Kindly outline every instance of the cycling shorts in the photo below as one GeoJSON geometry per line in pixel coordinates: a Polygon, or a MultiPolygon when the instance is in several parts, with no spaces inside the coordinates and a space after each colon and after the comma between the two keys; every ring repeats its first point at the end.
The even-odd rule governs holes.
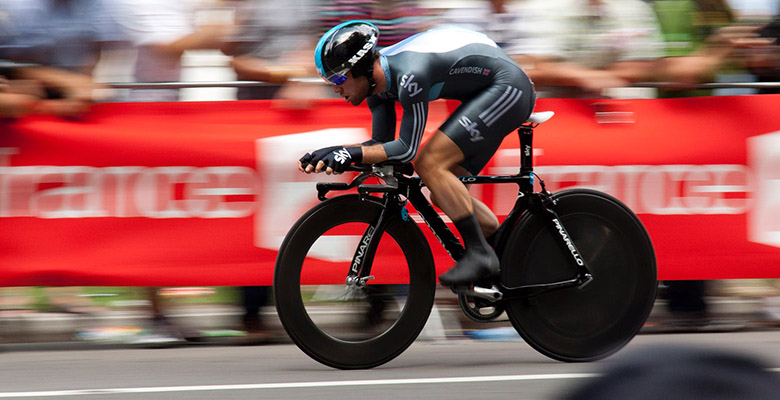
{"type": "Polygon", "coordinates": [[[528,119],[533,110],[535,102],[535,92],[532,83],[522,70],[517,67],[516,72],[493,84],[476,96],[468,100],[463,101],[441,126],[440,130],[456,143],[464,155],[464,160],[459,164],[472,174],[477,176],[495,153],[506,135],[512,132],[528,119]]]}

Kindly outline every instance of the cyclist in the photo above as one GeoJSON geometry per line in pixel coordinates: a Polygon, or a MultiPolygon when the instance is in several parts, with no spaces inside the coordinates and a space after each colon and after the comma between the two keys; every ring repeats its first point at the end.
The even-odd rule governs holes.
{"type": "Polygon", "coordinates": [[[478,174],[495,152],[505,136],[525,122],[533,110],[535,94],[532,82],[516,63],[485,35],[464,28],[440,27],[415,35],[396,44],[377,51],[378,29],[372,24],[362,21],[350,21],[334,27],[322,36],[315,49],[315,63],[320,76],[332,85],[334,92],[356,107],[365,100],[372,113],[372,139],[359,145],[326,147],[306,154],[299,161],[299,169],[304,172],[341,173],[350,164],[373,164],[386,161],[414,162],[415,170],[430,190],[432,201],[452,220],[463,239],[466,251],[455,266],[439,277],[441,283],[448,286],[473,285],[498,273],[499,260],[485,238],[498,230],[498,219],[486,205],[471,197],[466,186],[456,176],[478,174]],[[420,150],[420,144],[426,123],[429,102],[439,98],[460,100],[461,104],[420,150]],[[395,102],[399,102],[403,110],[398,139],[395,139],[396,121],[395,102]]]}

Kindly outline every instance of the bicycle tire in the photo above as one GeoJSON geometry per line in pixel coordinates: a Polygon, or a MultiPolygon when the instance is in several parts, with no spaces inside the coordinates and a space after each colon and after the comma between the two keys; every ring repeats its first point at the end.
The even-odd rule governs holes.
{"type": "MultiPolygon", "coordinates": [[[[584,287],[555,290],[527,298],[506,301],[507,314],[514,327],[530,346],[550,358],[568,362],[594,361],[609,356],[623,347],[638,333],[652,310],[657,290],[656,262],[652,243],[643,225],[633,212],[618,200],[604,193],[585,189],[571,189],[554,194],[558,216],[592,273],[594,279],[584,287]]],[[[512,233],[502,259],[502,283],[508,287],[561,281],[576,276],[567,250],[563,248],[543,216],[528,211],[518,223],[512,233]]]]}
{"type": "MultiPolygon", "coordinates": [[[[381,254],[375,254],[371,274],[377,277],[367,282],[366,293],[383,293],[390,289],[403,289],[391,295],[384,295],[383,302],[390,302],[390,296],[399,296],[404,298],[391,297],[398,310],[379,312],[396,316],[398,320],[384,321],[364,330],[344,332],[354,323],[370,319],[375,309],[377,294],[370,294],[362,298],[352,293],[333,295],[323,302],[315,302],[307,290],[307,272],[317,268],[308,256],[326,233],[347,229],[356,234],[357,241],[370,223],[375,221],[382,209],[376,198],[362,200],[356,195],[344,195],[321,202],[303,215],[289,231],[281,246],[275,267],[274,284],[277,312],[284,328],[295,344],[305,353],[318,362],[338,369],[362,369],[375,367],[394,359],[413,343],[422,330],[432,309],[435,292],[435,271],[431,250],[420,228],[409,217],[406,221],[399,215],[391,218],[384,232],[373,233],[382,235],[377,253],[382,253],[384,248],[396,246],[393,260],[383,261],[381,254]],[[383,275],[388,275],[392,267],[409,280],[401,283],[381,284],[383,275]],[[346,318],[336,323],[319,319],[323,311],[313,304],[324,304],[325,315],[331,318],[346,318]],[[358,312],[351,320],[349,315],[355,309],[364,310],[369,317],[362,318],[358,312]],[[403,269],[398,264],[404,262],[409,270],[403,269]],[[404,256],[397,256],[399,247],[404,256]],[[376,326],[380,326],[379,331],[372,331],[376,326]],[[350,333],[361,334],[351,338],[350,333]]],[[[353,246],[335,266],[338,276],[328,290],[340,290],[349,287],[344,283],[357,246],[353,246]]]]}

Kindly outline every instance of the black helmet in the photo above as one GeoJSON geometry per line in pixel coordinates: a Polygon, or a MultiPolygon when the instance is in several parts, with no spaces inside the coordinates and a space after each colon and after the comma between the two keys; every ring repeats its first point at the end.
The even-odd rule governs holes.
{"type": "Polygon", "coordinates": [[[356,20],[343,23],[332,28],[322,36],[315,49],[315,63],[318,73],[331,83],[340,84],[346,79],[345,74],[351,69],[355,77],[366,75],[373,63],[374,53],[379,34],[379,30],[371,23],[356,20]]]}

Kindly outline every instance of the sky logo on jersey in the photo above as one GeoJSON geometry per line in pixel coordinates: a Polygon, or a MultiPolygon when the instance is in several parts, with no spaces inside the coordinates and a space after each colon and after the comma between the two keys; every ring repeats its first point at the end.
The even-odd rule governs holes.
{"type": "Polygon", "coordinates": [[[484,138],[481,133],[477,128],[477,123],[471,121],[467,116],[463,116],[459,119],[459,123],[466,129],[470,136],[470,140],[473,142],[477,142],[483,140],[484,138]]]}
{"type": "Polygon", "coordinates": [[[420,93],[423,89],[419,87],[418,82],[413,82],[414,76],[413,74],[411,75],[403,75],[400,82],[400,86],[405,89],[409,92],[409,97],[413,97],[420,93]]]}

